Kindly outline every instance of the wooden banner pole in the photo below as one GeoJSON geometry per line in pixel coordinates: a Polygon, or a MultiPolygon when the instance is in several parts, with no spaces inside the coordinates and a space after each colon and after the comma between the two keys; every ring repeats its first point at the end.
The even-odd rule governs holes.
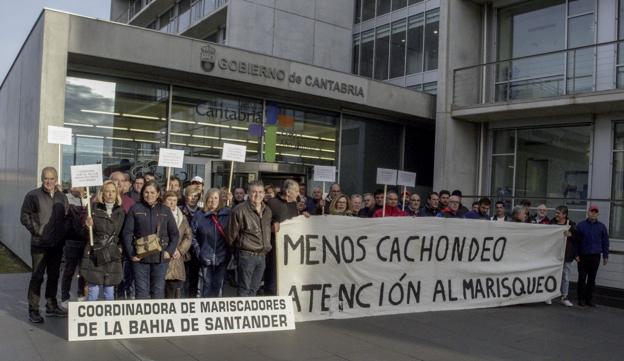
{"type": "MultiPolygon", "coordinates": [[[[230,171],[228,187],[228,192],[232,192],[233,173],[234,169],[234,161],[231,161],[230,171]]],[[[230,203],[231,201],[228,193],[228,197],[227,206],[230,206],[230,203]]]]}
{"type": "Polygon", "coordinates": [[[382,217],[385,217],[385,208],[386,204],[387,190],[387,185],[384,185],[384,193],[382,209],[382,217]]]}

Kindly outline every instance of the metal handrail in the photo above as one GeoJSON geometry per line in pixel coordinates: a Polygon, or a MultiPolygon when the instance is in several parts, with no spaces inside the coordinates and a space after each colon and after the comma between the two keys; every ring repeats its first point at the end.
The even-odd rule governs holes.
{"type": "Polygon", "coordinates": [[[469,66],[454,69],[454,72],[474,68],[487,66],[505,62],[514,61],[533,58],[537,57],[557,54],[574,51],[582,49],[586,49],[593,48],[601,46],[612,45],[620,43],[624,43],[624,39],[619,40],[611,41],[608,42],[599,43],[577,47],[557,50],[543,53],[523,56],[514,58],[510,58],[488,62],[469,66]]]}

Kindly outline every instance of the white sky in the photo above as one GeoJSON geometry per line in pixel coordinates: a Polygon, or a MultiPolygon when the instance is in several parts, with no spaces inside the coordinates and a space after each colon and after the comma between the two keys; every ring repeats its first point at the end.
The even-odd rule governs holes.
{"type": "Polygon", "coordinates": [[[40,13],[44,7],[107,20],[109,19],[110,11],[110,0],[0,0],[0,84],[3,80],[40,13]]]}

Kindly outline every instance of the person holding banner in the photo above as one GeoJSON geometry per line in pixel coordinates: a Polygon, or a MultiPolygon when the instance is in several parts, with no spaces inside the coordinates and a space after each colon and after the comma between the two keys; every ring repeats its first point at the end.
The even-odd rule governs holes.
{"type": "Polygon", "coordinates": [[[272,214],[271,223],[271,251],[267,252],[266,265],[264,273],[264,295],[277,295],[277,279],[275,247],[276,235],[279,231],[280,223],[292,218],[296,217],[300,214],[297,199],[300,194],[299,185],[297,182],[291,179],[288,179],[283,182],[282,188],[282,192],[278,193],[276,197],[270,200],[267,205],[270,209],[272,214]]]}
{"type": "Polygon", "coordinates": [[[20,221],[27,229],[31,235],[32,274],[28,290],[29,320],[34,323],[40,323],[44,321],[39,312],[40,293],[45,274],[47,273],[45,296],[47,300],[46,311],[46,316],[53,317],[66,317],[66,311],[60,308],[56,297],[61,263],[63,252],[63,240],[65,236],[65,218],[69,208],[67,197],[57,189],[58,172],[52,167],[44,167],[41,173],[42,186],[29,192],[25,197],[21,208],[20,221]]]}
{"type": "Polygon", "coordinates": [[[168,206],[172,213],[180,235],[180,240],[171,260],[170,260],[166,275],[165,298],[182,298],[186,275],[184,263],[184,258],[191,246],[193,235],[189,224],[185,216],[177,205],[179,200],[177,191],[167,191],[163,197],[166,206],[168,206]]]}
{"type": "Polygon", "coordinates": [[[116,185],[113,181],[109,180],[104,182],[97,194],[91,217],[86,218],[85,226],[93,228],[93,245],[86,245],[81,264],[80,273],[87,284],[88,291],[87,296],[87,301],[97,301],[101,292],[105,300],[114,300],[114,287],[122,281],[123,273],[121,252],[119,247],[120,241],[119,236],[123,227],[125,215],[122,205],[122,200],[116,185]]]}
{"type": "Polygon", "coordinates": [[[271,251],[271,223],[272,213],[269,207],[263,204],[264,194],[264,184],[260,181],[253,181],[248,184],[248,201],[232,210],[226,233],[229,246],[236,249],[238,281],[237,296],[255,296],[260,286],[265,267],[265,258],[267,253],[271,251]]]}
{"type": "MultiPolygon", "coordinates": [[[[436,217],[439,212],[439,196],[437,192],[430,192],[427,197],[426,204],[421,208],[420,212],[420,216],[425,217],[436,217]]],[[[460,208],[461,210],[461,203],[460,208]]]]}
{"type": "MultiPolygon", "coordinates": [[[[185,256],[185,273],[186,277],[185,284],[185,293],[187,297],[197,297],[199,284],[199,278],[200,266],[198,258],[192,246],[185,256]]],[[[185,202],[180,208],[190,226],[194,216],[201,208],[199,205],[202,195],[202,187],[198,184],[191,184],[185,188],[185,202]]]]}
{"type": "Polygon", "coordinates": [[[201,297],[220,297],[227,267],[229,263],[231,256],[226,239],[226,232],[230,215],[231,209],[224,206],[220,193],[220,189],[216,188],[212,188],[207,191],[204,203],[204,208],[196,212],[191,222],[192,234],[192,246],[198,258],[200,267],[200,274],[202,281],[201,297]]]}
{"type": "Polygon", "coordinates": [[[455,196],[450,196],[450,197],[447,202],[448,206],[439,213],[438,213],[437,217],[444,218],[463,218],[460,213],[459,208],[460,204],[460,200],[459,197],[455,196]]]}
{"type": "Polygon", "coordinates": [[[491,220],[489,213],[491,206],[491,200],[486,197],[482,197],[478,202],[477,210],[472,210],[464,214],[464,218],[469,219],[491,220]]]}
{"type": "MultiPolygon", "coordinates": [[[[399,199],[397,191],[388,191],[386,196],[385,215],[387,217],[403,217],[407,215],[405,211],[401,210],[398,206],[398,201],[399,199]]],[[[373,219],[374,218],[382,217],[383,213],[383,208],[378,208],[373,215],[373,219]]]]}
{"type": "Polygon", "coordinates": [[[135,299],[164,299],[165,278],[168,262],[174,254],[179,241],[179,232],[172,213],[168,207],[159,202],[160,186],[154,181],[148,181],[142,189],[141,201],[133,206],[128,213],[122,234],[123,238],[124,250],[127,256],[132,262],[135,280],[135,299]]]}
{"type": "Polygon", "coordinates": [[[405,210],[408,216],[416,217],[420,216],[421,200],[420,195],[416,193],[415,193],[411,195],[409,200],[408,205],[405,210]]]}

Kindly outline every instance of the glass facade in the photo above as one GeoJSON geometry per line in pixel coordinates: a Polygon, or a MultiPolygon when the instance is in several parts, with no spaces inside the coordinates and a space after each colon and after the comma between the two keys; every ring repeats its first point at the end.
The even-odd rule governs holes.
{"type": "Polygon", "coordinates": [[[438,69],[439,21],[439,9],[434,9],[423,13],[415,14],[408,18],[396,21],[390,24],[381,25],[373,29],[354,35],[353,40],[353,48],[352,69],[353,73],[366,77],[373,77],[377,80],[385,80],[389,78],[394,78],[438,69]]]}
{"type": "Polygon", "coordinates": [[[596,49],[592,47],[564,52],[555,52],[560,50],[576,48],[594,44],[596,40],[595,0],[546,0],[544,1],[530,1],[501,9],[498,13],[498,43],[497,55],[499,60],[512,60],[500,62],[496,70],[496,101],[503,101],[554,96],[572,93],[592,91],[594,87],[595,59],[596,49]]]}
{"type": "Polygon", "coordinates": [[[166,146],[167,128],[167,107],[169,95],[169,86],[144,82],[96,77],[84,77],[77,74],[66,77],[66,97],[64,126],[72,128],[74,140],[72,146],[64,146],[63,181],[67,182],[70,178],[69,165],[102,163],[105,176],[118,169],[134,175],[151,171],[162,177],[163,172],[157,166],[159,148],[166,146]]]}
{"type": "Polygon", "coordinates": [[[617,122],[614,126],[613,164],[612,175],[612,197],[610,220],[610,236],[619,239],[624,239],[624,122],[617,122]]]}
{"type": "MultiPolygon", "coordinates": [[[[186,159],[220,159],[224,142],[247,146],[246,160],[250,162],[272,162],[310,166],[317,165],[339,165],[340,142],[350,141],[342,151],[342,174],[351,185],[350,192],[361,192],[374,186],[376,166],[399,168],[404,126],[393,123],[350,118],[341,124],[341,113],[259,99],[190,88],[71,72],[66,79],[65,126],[72,128],[74,139],[73,146],[64,146],[63,181],[70,182],[70,165],[89,164],[102,164],[105,176],[119,169],[134,176],[148,172],[154,172],[160,181],[165,177],[165,170],[157,167],[159,150],[163,147],[184,150],[186,159]],[[349,128],[362,133],[363,139],[349,137],[349,128]],[[341,125],[347,130],[340,139],[341,125]],[[367,181],[361,181],[366,174],[367,181]],[[360,168],[353,169],[358,163],[360,168]]],[[[433,144],[429,144],[427,155],[433,155],[433,144]]],[[[433,140],[433,129],[426,136],[433,140]]]]}
{"type": "Polygon", "coordinates": [[[498,130],[493,132],[493,142],[491,166],[491,194],[494,199],[506,201],[509,207],[525,199],[529,199],[534,207],[544,202],[550,208],[566,204],[570,210],[570,217],[576,220],[584,218],[588,189],[588,181],[590,138],[591,130],[589,125],[578,126],[543,128],[498,130]]]}

